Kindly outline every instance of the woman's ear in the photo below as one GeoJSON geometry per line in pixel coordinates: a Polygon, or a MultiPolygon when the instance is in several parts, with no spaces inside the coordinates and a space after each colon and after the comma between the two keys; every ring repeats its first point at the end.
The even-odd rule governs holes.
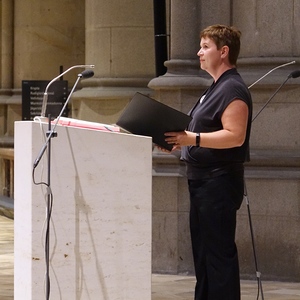
{"type": "Polygon", "coordinates": [[[224,58],[229,55],[229,47],[226,45],[222,47],[221,52],[222,57],[224,58]]]}

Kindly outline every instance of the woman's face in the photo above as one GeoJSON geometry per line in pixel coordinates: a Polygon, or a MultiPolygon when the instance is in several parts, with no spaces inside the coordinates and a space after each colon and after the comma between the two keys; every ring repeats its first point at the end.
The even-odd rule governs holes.
{"type": "Polygon", "coordinates": [[[221,56],[223,51],[222,48],[218,50],[216,45],[214,41],[211,39],[207,37],[202,37],[201,40],[200,45],[200,49],[197,54],[199,56],[200,66],[201,68],[209,73],[213,73],[217,70],[221,63],[221,56]]]}

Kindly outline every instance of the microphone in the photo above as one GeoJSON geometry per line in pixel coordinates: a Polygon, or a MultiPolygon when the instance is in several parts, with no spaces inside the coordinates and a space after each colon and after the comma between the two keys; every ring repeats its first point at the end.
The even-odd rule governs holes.
{"type": "Polygon", "coordinates": [[[75,82],[71,91],[58,117],[57,118],[55,123],[51,131],[47,133],[47,138],[42,148],[41,149],[39,154],[34,162],[33,167],[34,170],[38,165],[47,147],[49,140],[53,137],[55,132],[54,131],[66,107],[78,83],[80,79],[83,79],[92,77],[94,74],[95,73],[91,70],[86,70],[79,74],[78,75],[76,82],[75,82]]]}
{"type": "Polygon", "coordinates": [[[79,76],[83,79],[89,78],[94,76],[94,72],[91,70],[86,70],[81,73],[77,75],[79,76]]]}
{"type": "Polygon", "coordinates": [[[256,81],[247,88],[249,89],[264,78],[269,74],[275,70],[286,66],[291,64],[295,64],[297,62],[295,61],[291,61],[291,62],[280,65],[272,69],[256,81]]]}
{"type": "Polygon", "coordinates": [[[50,81],[46,87],[43,98],[42,108],[41,113],[41,117],[45,117],[46,109],[48,98],[48,90],[52,83],[58,79],[71,70],[75,68],[93,68],[96,66],[92,65],[76,65],[71,67],[56,77],[50,81]]]}
{"type": "Polygon", "coordinates": [[[259,111],[252,120],[252,122],[254,121],[263,110],[274,97],[286,82],[291,78],[296,78],[300,76],[300,70],[296,70],[296,71],[291,72],[287,77],[285,80],[277,89],[269,99],[259,111]]]}
{"type": "Polygon", "coordinates": [[[300,70],[296,70],[296,71],[291,72],[288,77],[289,78],[298,78],[300,75],[300,70]]]}

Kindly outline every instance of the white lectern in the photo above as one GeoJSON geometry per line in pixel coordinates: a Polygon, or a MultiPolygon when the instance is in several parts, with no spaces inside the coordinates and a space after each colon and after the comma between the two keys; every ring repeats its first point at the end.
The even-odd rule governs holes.
{"type": "MultiPolygon", "coordinates": [[[[56,131],[58,136],[51,140],[51,187],[53,195],[53,207],[50,230],[50,298],[55,300],[92,299],[115,300],[120,299],[151,300],[151,226],[152,212],[151,201],[152,179],[152,138],[126,134],[57,126],[56,131]]],[[[33,163],[44,142],[47,125],[29,121],[15,122],[15,223],[14,298],[25,300],[42,300],[45,295],[45,247],[46,189],[41,185],[34,185],[32,177],[33,163]]],[[[46,180],[47,168],[46,152],[35,171],[35,181],[40,182],[46,180]]]]}

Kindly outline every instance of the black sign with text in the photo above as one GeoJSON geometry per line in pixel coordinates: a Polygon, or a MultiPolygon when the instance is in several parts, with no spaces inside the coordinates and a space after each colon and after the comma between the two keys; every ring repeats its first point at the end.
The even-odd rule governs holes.
{"type": "MultiPolygon", "coordinates": [[[[22,120],[33,120],[37,116],[41,116],[41,112],[42,108],[44,93],[49,81],[37,80],[22,80],[22,120]]],[[[64,80],[60,80],[52,83],[48,89],[47,94],[48,94],[48,98],[45,116],[51,115],[51,119],[55,119],[59,115],[68,96],[68,81],[64,80]]],[[[67,107],[61,116],[67,117],[68,115],[67,107]]]]}

